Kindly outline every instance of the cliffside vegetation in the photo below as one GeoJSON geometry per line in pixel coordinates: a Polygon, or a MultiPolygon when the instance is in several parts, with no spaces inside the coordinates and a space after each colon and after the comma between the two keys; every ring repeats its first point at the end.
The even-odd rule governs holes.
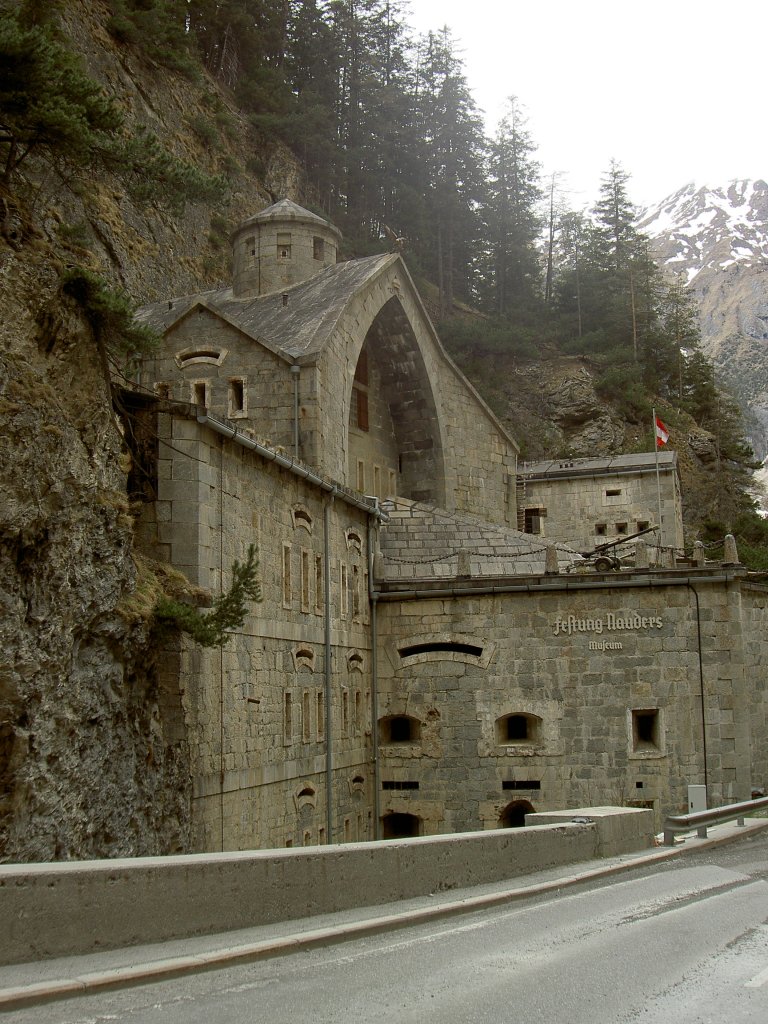
{"type": "MultiPolygon", "coordinates": [[[[745,489],[749,464],[734,403],[721,392],[697,346],[695,313],[685,292],[663,281],[636,230],[627,175],[617,164],[609,168],[592,214],[562,209],[555,182],[543,182],[520,103],[514,99],[492,138],[485,137],[454,40],[446,29],[415,39],[396,0],[0,0],[0,667],[0,859],[31,860],[172,852],[190,848],[190,788],[180,697],[163,689],[163,650],[152,631],[152,613],[164,588],[160,571],[133,557],[133,511],[125,495],[124,449],[105,376],[123,371],[125,358],[153,344],[131,321],[132,305],[228,280],[227,233],[241,219],[286,194],[332,218],[345,232],[347,255],[402,248],[448,347],[531,457],[651,449],[650,410],[654,404],[671,430],[684,478],[690,536],[714,541],[733,529],[749,564],[768,567],[768,538],[745,489]]],[[[258,595],[250,559],[242,590],[250,600],[258,595]]],[[[193,613],[167,605],[173,623],[193,613]]]]}

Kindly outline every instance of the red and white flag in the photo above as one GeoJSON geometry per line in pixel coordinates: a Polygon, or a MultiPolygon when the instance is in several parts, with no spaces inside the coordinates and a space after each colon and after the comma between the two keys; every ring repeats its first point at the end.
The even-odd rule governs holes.
{"type": "Polygon", "coordinates": [[[662,421],[657,416],[655,419],[656,446],[661,447],[667,443],[669,439],[669,431],[662,421]]]}

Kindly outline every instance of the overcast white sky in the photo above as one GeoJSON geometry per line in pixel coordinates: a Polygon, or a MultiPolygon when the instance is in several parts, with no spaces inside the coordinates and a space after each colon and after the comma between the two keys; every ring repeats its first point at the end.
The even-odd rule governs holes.
{"type": "Polygon", "coordinates": [[[692,180],[716,186],[737,178],[767,178],[765,130],[768,83],[764,53],[768,27],[767,0],[735,0],[720,4],[705,0],[410,0],[410,24],[419,32],[450,25],[464,59],[468,83],[492,130],[508,95],[516,95],[524,108],[544,173],[561,172],[573,206],[591,205],[597,195],[600,179],[614,157],[631,176],[630,197],[639,206],[654,204],[692,180]]]}

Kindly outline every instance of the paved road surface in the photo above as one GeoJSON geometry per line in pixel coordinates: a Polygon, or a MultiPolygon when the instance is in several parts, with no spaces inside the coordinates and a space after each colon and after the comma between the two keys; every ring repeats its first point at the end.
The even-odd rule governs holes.
{"type": "Polygon", "coordinates": [[[3,1016],[3,1024],[257,1024],[434,1023],[447,1024],[657,1024],[768,1023],[768,833],[741,842],[678,858],[607,881],[498,909],[225,970],[11,1012],[3,1016]]]}

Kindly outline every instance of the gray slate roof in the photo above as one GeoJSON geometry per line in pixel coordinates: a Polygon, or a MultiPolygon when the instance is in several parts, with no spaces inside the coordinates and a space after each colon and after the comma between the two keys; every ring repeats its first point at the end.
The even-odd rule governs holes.
{"type": "MultiPolygon", "coordinates": [[[[656,460],[655,452],[613,456],[575,459],[558,459],[518,464],[518,475],[527,478],[556,478],[565,479],[582,476],[599,476],[623,473],[630,473],[634,471],[647,472],[655,470],[656,460]]],[[[672,450],[658,452],[659,470],[668,471],[677,467],[677,452],[672,450]]]]}
{"type": "Polygon", "coordinates": [[[197,306],[202,306],[283,358],[312,362],[328,340],[347,305],[360,289],[391,263],[400,259],[399,255],[390,253],[336,264],[323,270],[309,280],[280,291],[253,298],[234,298],[231,288],[202,292],[144,306],[136,314],[137,320],[163,334],[197,306]],[[288,296],[287,305],[283,305],[283,294],[288,296]]]}
{"type": "Polygon", "coordinates": [[[561,571],[582,560],[580,554],[567,545],[491,523],[467,513],[448,511],[399,497],[381,504],[390,519],[380,532],[382,579],[388,582],[422,579],[445,579],[457,576],[460,551],[468,560],[471,576],[477,578],[541,575],[545,572],[546,549],[549,544],[556,548],[561,571]]]}

